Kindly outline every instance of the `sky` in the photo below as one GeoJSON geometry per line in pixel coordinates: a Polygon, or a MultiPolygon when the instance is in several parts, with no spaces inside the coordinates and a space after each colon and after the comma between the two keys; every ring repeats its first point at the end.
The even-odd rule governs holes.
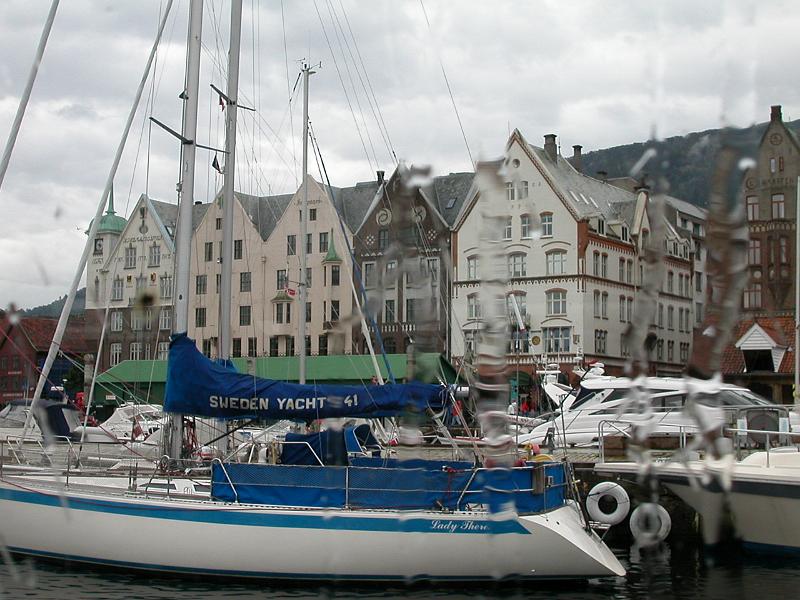
{"type": "MultiPolygon", "coordinates": [[[[245,0],[239,102],[257,110],[239,112],[237,190],[259,195],[294,192],[301,172],[302,92],[296,82],[303,59],[320,64],[310,82],[310,118],[332,185],[345,186],[374,178],[376,169],[392,172],[396,159],[432,166],[435,174],[470,170],[472,161],[500,156],[510,132],[517,128],[533,143],[541,146],[544,134],[555,133],[566,156],[574,143],[591,150],[728,125],[741,127],[767,120],[771,104],[782,104],[784,119],[800,118],[800,93],[791,64],[800,53],[800,10],[792,0],[771,2],[706,0],[577,2],[485,0],[245,0]]],[[[32,307],[66,294],[87,238],[84,233],[98,205],[166,0],[70,0],[61,3],[0,195],[0,306],[32,307]]],[[[150,115],[180,130],[188,2],[176,0],[115,180],[115,209],[125,217],[141,194],[176,203],[179,143],[147,121],[150,115]]],[[[5,145],[50,4],[47,0],[4,0],[0,7],[0,140],[5,145]]],[[[224,148],[224,115],[209,84],[226,89],[230,0],[205,0],[198,141],[215,148],[224,148]]],[[[195,200],[207,202],[221,186],[222,178],[210,167],[215,153],[198,150],[195,200]]],[[[320,180],[316,161],[310,160],[310,173],[320,180]]]]}

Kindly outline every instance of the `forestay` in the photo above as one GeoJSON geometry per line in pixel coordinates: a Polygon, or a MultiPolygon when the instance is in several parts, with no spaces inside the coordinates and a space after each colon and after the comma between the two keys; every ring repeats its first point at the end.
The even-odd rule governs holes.
{"type": "Polygon", "coordinates": [[[443,408],[446,390],[443,386],[414,382],[405,384],[373,385],[294,384],[238,373],[232,364],[212,361],[197,350],[195,342],[184,333],[173,335],[170,345],[164,408],[167,412],[226,419],[283,419],[306,420],[343,417],[377,417],[392,416],[407,412],[423,412],[429,408],[438,412],[443,408]]]}

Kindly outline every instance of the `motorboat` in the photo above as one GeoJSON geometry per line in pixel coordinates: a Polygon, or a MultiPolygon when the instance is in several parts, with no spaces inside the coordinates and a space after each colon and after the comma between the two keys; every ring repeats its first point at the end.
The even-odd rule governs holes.
{"type": "MultiPolygon", "coordinates": [[[[530,433],[519,436],[519,443],[553,444],[570,446],[597,445],[601,432],[601,426],[605,423],[603,435],[612,436],[624,435],[631,430],[633,423],[645,416],[649,421],[651,435],[683,437],[692,435],[698,431],[694,419],[683,412],[689,392],[690,383],[686,378],[645,377],[642,388],[647,392],[647,406],[634,405],[630,400],[635,382],[629,378],[600,375],[583,378],[577,388],[560,397],[560,409],[548,415],[543,415],[539,424],[531,429],[530,433]]],[[[712,393],[703,393],[696,398],[701,403],[721,408],[731,425],[739,413],[771,414],[768,420],[779,420],[783,414],[791,431],[800,429],[800,415],[783,407],[776,405],[745,388],[727,384],[718,384],[712,393]]],[[[778,421],[772,428],[778,429],[778,421]]]]}
{"type": "MultiPolygon", "coordinates": [[[[731,453],[719,460],[695,460],[687,462],[654,463],[651,467],[651,475],[701,515],[704,540],[709,546],[723,541],[730,529],[725,516],[730,513],[733,527],[733,535],[751,549],[772,552],[800,552],[800,447],[790,446],[757,451],[736,462],[731,453]]],[[[598,473],[626,476],[636,476],[640,468],[638,464],[613,462],[595,465],[598,473]]],[[[782,434],[775,432],[775,438],[782,434]]]]}

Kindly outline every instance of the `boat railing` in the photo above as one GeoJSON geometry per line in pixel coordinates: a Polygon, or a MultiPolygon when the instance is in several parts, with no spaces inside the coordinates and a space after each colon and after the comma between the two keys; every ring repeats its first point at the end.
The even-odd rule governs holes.
{"type": "MultiPolygon", "coordinates": [[[[600,421],[598,428],[598,436],[599,458],[600,462],[604,464],[606,451],[605,446],[605,440],[607,436],[621,436],[625,438],[632,439],[632,426],[646,424],[645,420],[621,419],[609,419],[600,421]]],[[[679,440],[679,448],[683,450],[686,446],[689,433],[694,433],[697,428],[696,425],[684,423],[672,423],[659,421],[657,426],[661,427],[672,428],[675,432],[679,440]]]]}
{"type": "Polygon", "coordinates": [[[755,440],[759,446],[763,445],[766,455],[767,466],[770,466],[770,452],[775,449],[772,442],[777,441],[777,447],[785,447],[792,442],[792,438],[796,438],[800,437],[800,433],[783,430],[750,429],[745,427],[738,427],[734,428],[726,428],[726,431],[733,434],[734,444],[737,460],[741,460],[744,450],[748,448],[748,443],[755,440]]]}

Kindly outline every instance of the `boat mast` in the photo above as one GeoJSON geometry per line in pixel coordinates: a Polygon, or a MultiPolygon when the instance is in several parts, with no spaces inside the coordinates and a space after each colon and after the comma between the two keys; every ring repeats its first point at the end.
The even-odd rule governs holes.
{"type": "Polygon", "coordinates": [[[218,356],[221,360],[230,358],[231,338],[232,272],[233,252],[233,233],[235,162],[239,67],[242,14],[242,0],[231,0],[231,22],[226,107],[226,154],[223,185],[223,214],[222,223],[223,233],[219,315],[219,337],[218,356]]]}
{"type": "Polygon", "coordinates": [[[98,229],[126,143],[128,135],[137,111],[167,20],[174,0],[169,0],[166,7],[132,106],[127,119],[106,183],[105,188],[87,233],[87,239],[74,277],[63,306],[49,350],[40,374],[23,430],[23,439],[27,434],[31,424],[31,420],[49,374],[59,350],[75,298],[89,255],[93,248],[93,241],[98,229]]]}
{"type": "MultiPolygon", "coordinates": [[[[181,178],[178,185],[179,203],[175,250],[176,285],[175,316],[175,332],[180,333],[188,332],[190,263],[196,146],[195,141],[197,126],[202,22],[203,12],[203,0],[191,0],[190,5],[187,47],[187,67],[184,91],[182,95],[184,106],[182,130],[183,143],[181,155],[181,178]]],[[[170,457],[178,459],[181,454],[183,431],[182,415],[171,415],[169,425],[166,429],[164,438],[165,448],[170,457]]]]}
{"type": "Polygon", "coordinates": [[[26,108],[29,101],[34,83],[38,72],[60,0],[53,0],[48,15],[44,28],[41,35],[34,61],[31,67],[27,83],[22,95],[2,158],[0,161],[0,188],[3,182],[26,108]]]}
{"type": "Polygon", "coordinates": [[[795,411],[800,411],[800,303],[800,174],[796,181],[796,202],[795,206],[796,216],[796,240],[795,253],[796,257],[795,266],[795,344],[794,348],[795,358],[794,393],[794,407],[795,411]]]}
{"type": "Polygon", "coordinates": [[[302,158],[303,180],[303,191],[300,214],[300,250],[299,254],[300,270],[299,276],[300,304],[298,312],[299,328],[299,384],[306,384],[306,331],[305,314],[307,298],[306,261],[307,214],[308,202],[308,127],[309,78],[314,72],[308,64],[304,63],[302,71],[304,92],[303,105],[303,139],[302,158]]]}

